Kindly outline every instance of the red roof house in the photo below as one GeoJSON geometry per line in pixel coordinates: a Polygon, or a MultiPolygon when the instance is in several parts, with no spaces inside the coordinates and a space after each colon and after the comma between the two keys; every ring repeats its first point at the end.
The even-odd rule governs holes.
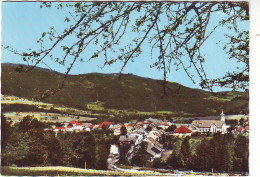
{"type": "Polygon", "coordinates": [[[163,124],[166,126],[171,126],[169,124],[165,123],[163,124]]]}
{"type": "Polygon", "coordinates": [[[174,130],[174,133],[182,133],[183,134],[188,133],[192,133],[192,130],[191,130],[185,126],[183,124],[182,126],[174,130]]]}
{"type": "Polygon", "coordinates": [[[79,123],[77,121],[73,120],[69,123],[74,124],[79,123]]]}
{"type": "Polygon", "coordinates": [[[63,127],[55,127],[56,130],[65,130],[67,128],[63,127]]]}
{"type": "Polygon", "coordinates": [[[92,124],[92,126],[91,124],[89,128],[92,128],[90,129],[94,128],[95,124],[92,124]]]}
{"type": "Polygon", "coordinates": [[[236,131],[241,133],[243,131],[243,127],[238,127],[237,126],[236,131]]]}
{"type": "Polygon", "coordinates": [[[122,127],[124,127],[126,126],[122,123],[120,123],[118,124],[122,127]]]}
{"type": "Polygon", "coordinates": [[[104,124],[105,125],[109,125],[113,122],[104,122],[98,126],[98,128],[102,128],[104,124]]]}
{"type": "Polygon", "coordinates": [[[147,124],[145,121],[141,121],[142,124],[147,124]]]}

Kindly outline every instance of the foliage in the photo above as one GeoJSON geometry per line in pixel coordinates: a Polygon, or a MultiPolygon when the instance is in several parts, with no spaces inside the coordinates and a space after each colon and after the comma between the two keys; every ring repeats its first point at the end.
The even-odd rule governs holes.
{"type": "Polygon", "coordinates": [[[127,154],[131,147],[131,145],[130,144],[126,144],[124,145],[120,145],[119,148],[119,162],[122,164],[127,164],[128,163],[127,158],[127,154]]]}
{"type": "Polygon", "coordinates": [[[161,161],[163,160],[159,158],[157,158],[153,160],[152,167],[156,169],[160,168],[164,168],[165,166],[165,162],[161,161]]]}
{"type": "MultiPolygon", "coordinates": [[[[86,105],[91,102],[95,102],[97,98],[104,103],[103,106],[107,112],[92,111],[91,112],[102,114],[100,115],[90,115],[99,118],[109,118],[109,114],[117,115],[110,118],[114,120],[117,117],[121,120],[127,119],[133,117],[144,119],[149,116],[154,117],[163,117],[164,115],[154,111],[165,110],[172,111],[171,117],[182,117],[187,115],[187,113],[195,115],[217,115],[221,111],[220,109],[222,106],[226,113],[238,114],[242,108],[248,108],[248,96],[246,93],[238,92],[227,92],[225,94],[205,92],[197,89],[193,89],[185,87],[176,83],[168,83],[167,97],[163,97],[161,90],[162,90],[161,81],[130,75],[122,75],[121,79],[109,74],[87,74],[85,75],[72,75],[68,76],[66,81],[67,85],[55,96],[46,98],[45,102],[60,105],[65,105],[69,107],[74,107],[79,106],[86,110],[86,105]],[[230,93],[235,96],[231,97],[232,101],[224,102],[216,100],[207,100],[206,98],[214,95],[219,98],[229,98],[230,93]],[[149,111],[150,115],[139,114],[139,111],[149,111]],[[117,110],[117,112],[107,113],[112,109],[117,110]],[[93,86],[93,88],[87,88],[90,82],[93,86]],[[125,82],[125,86],[121,86],[121,82],[125,82]],[[239,94],[240,98],[232,98],[239,94]],[[129,89],[129,86],[134,86],[134,89],[129,89]],[[146,88],[150,88],[152,91],[146,91],[146,88]],[[180,88],[178,92],[175,90],[180,88]],[[210,109],[205,109],[206,106],[210,109]],[[137,112],[130,111],[131,109],[137,112]]],[[[15,66],[2,66],[2,94],[21,96],[25,98],[32,99],[38,95],[36,90],[44,90],[55,86],[61,79],[60,75],[56,74],[51,71],[44,71],[40,68],[36,68],[29,73],[17,74],[14,70],[15,66]],[[45,82],[48,77],[48,83],[45,82]],[[20,89],[21,87],[25,89],[20,89]]],[[[4,103],[3,111],[16,111],[15,109],[20,111],[24,109],[28,111],[34,111],[33,107],[21,105],[8,106],[4,103]]],[[[248,113],[248,111],[244,111],[241,113],[248,113]]]]}
{"type": "Polygon", "coordinates": [[[238,120],[234,119],[235,120],[230,119],[232,120],[226,120],[226,124],[231,126],[227,129],[229,130],[227,131],[232,132],[232,129],[233,131],[238,124],[238,120]]]}
{"type": "Polygon", "coordinates": [[[126,127],[122,126],[120,129],[121,135],[126,135],[127,134],[127,130],[126,127]]]}
{"type": "Polygon", "coordinates": [[[146,142],[142,142],[139,148],[133,157],[131,163],[138,166],[146,166],[147,162],[148,164],[147,158],[147,154],[146,149],[147,151],[148,143],[146,142]]]}
{"type": "Polygon", "coordinates": [[[225,36],[231,40],[224,46],[224,50],[228,50],[227,51],[230,56],[229,59],[233,59],[232,58],[236,59],[238,63],[243,63],[243,67],[239,68],[239,71],[228,72],[224,77],[216,79],[211,80],[210,83],[213,84],[221,86],[221,87],[225,86],[232,87],[234,91],[235,90],[239,88],[242,88],[248,91],[249,73],[249,31],[243,31],[233,35],[227,35],[225,36]]]}
{"type": "MultiPolygon", "coordinates": [[[[61,132],[55,136],[54,132],[44,131],[41,129],[34,129],[39,125],[35,124],[31,124],[28,117],[23,119],[23,124],[17,124],[9,127],[7,122],[2,124],[7,126],[2,130],[4,134],[2,144],[2,152],[1,161],[2,165],[33,166],[54,166],[61,165],[69,167],[74,167],[85,168],[85,163],[87,168],[106,169],[110,145],[116,143],[117,139],[110,130],[97,130],[89,132],[69,132],[65,133],[61,132]],[[19,127],[25,125],[26,121],[30,125],[30,129],[26,129],[19,127]],[[6,137],[6,132],[10,133],[6,137]]],[[[159,168],[183,169],[199,171],[212,171],[212,169],[216,172],[248,172],[249,141],[247,137],[242,135],[234,136],[232,133],[223,135],[221,134],[215,134],[205,138],[199,143],[194,146],[194,142],[193,138],[178,139],[169,137],[164,140],[171,142],[172,152],[166,163],[156,158],[152,165],[159,168]]],[[[149,158],[146,151],[147,143],[142,143],[140,147],[135,149],[136,153],[132,160],[132,164],[140,166],[147,166],[149,158]]],[[[127,163],[126,155],[131,146],[120,146],[120,162],[127,163]]],[[[201,137],[195,137],[197,141],[201,137]]],[[[2,120],[5,121],[4,116],[2,120]]]]}
{"type": "Polygon", "coordinates": [[[2,153],[5,148],[7,144],[7,142],[9,138],[10,137],[12,132],[11,125],[10,125],[11,123],[7,121],[5,116],[2,113],[1,115],[1,152],[2,150],[2,153]]]}
{"type": "Polygon", "coordinates": [[[211,158],[211,154],[208,153],[210,145],[208,141],[205,139],[203,139],[198,147],[196,151],[196,153],[193,157],[194,165],[194,169],[198,171],[210,171],[211,169],[211,165],[214,160],[211,158]]]}
{"type": "Polygon", "coordinates": [[[189,150],[188,138],[183,139],[180,150],[176,149],[176,143],[174,147],[173,145],[172,153],[168,159],[166,164],[169,164],[172,169],[176,169],[185,168],[191,170],[198,171],[202,172],[203,171],[211,172],[212,170],[215,172],[248,172],[248,154],[249,150],[248,145],[248,137],[240,135],[237,137],[230,133],[225,135],[217,134],[212,137],[203,138],[199,144],[193,148],[196,150],[193,154],[189,150]],[[184,150],[183,148],[184,146],[188,147],[184,150]],[[189,153],[191,155],[185,155],[189,153]]]}
{"type": "Polygon", "coordinates": [[[177,153],[177,150],[175,146],[174,146],[172,150],[172,152],[170,156],[167,160],[167,164],[169,164],[169,166],[173,169],[177,169],[181,168],[181,161],[180,157],[177,153]]]}
{"type": "Polygon", "coordinates": [[[43,131],[43,128],[39,128],[44,124],[30,117],[25,117],[20,123],[13,127],[9,127],[13,133],[5,139],[2,151],[2,165],[10,165],[14,164],[18,166],[55,166],[59,165],[70,166],[85,168],[107,169],[107,161],[110,145],[113,143],[114,139],[110,131],[98,131],[74,133],[59,133],[56,137],[54,132],[47,131],[43,131]]]}
{"type": "Polygon", "coordinates": [[[191,152],[189,140],[189,137],[186,137],[183,141],[181,145],[181,147],[179,155],[180,160],[181,164],[181,166],[185,168],[189,168],[189,167],[191,163],[191,154],[192,156],[191,152]]]}
{"type": "Polygon", "coordinates": [[[178,128],[177,127],[175,124],[170,126],[165,130],[168,132],[174,132],[174,130],[178,128]]]}
{"type": "Polygon", "coordinates": [[[148,126],[145,130],[148,132],[149,132],[154,128],[152,126],[148,126]]]}
{"type": "Polygon", "coordinates": [[[50,31],[43,32],[41,38],[36,42],[40,45],[39,49],[20,52],[13,49],[9,46],[5,46],[6,49],[20,56],[25,61],[33,63],[34,67],[28,69],[31,70],[46,58],[50,58],[59,64],[67,66],[67,71],[56,89],[48,89],[43,92],[40,99],[43,99],[51,95],[55,95],[64,86],[64,82],[76,61],[86,62],[98,58],[104,55],[104,66],[110,65],[118,61],[122,61],[121,73],[129,62],[132,61],[141,54],[146,42],[150,45],[151,56],[154,62],[152,66],[163,71],[164,85],[164,92],[166,95],[166,83],[167,75],[172,69],[179,70],[181,67],[195,84],[194,77],[195,74],[199,76],[203,88],[211,89],[215,84],[237,88],[247,88],[249,79],[248,76],[248,64],[249,46],[248,29],[244,30],[238,25],[244,21],[249,21],[249,8],[247,2],[91,2],[57,3],[45,2],[43,6],[50,8],[54,6],[59,9],[64,9],[74,12],[65,18],[64,22],[69,23],[62,32],[57,32],[55,28],[51,26],[50,31]],[[203,54],[202,47],[206,40],[215,32],[218,27],[229,32],[226,37],[231,40],[224,46],[230,57],[244,64],[243,68],[238,71],[228,73],[222,79],[210,80],[208,79],[203,66],[205,59],[203,54]],[[212,22],[211,17],[219,13],[223,14],[222,18],[210,28],[209,25],[212,22]],[[63,56],[56,56],[54,52],[58,50],[63,51],[63,56]],[[95,46],[96,50],[88,50],[95,46]],[[83,56],[87,50],[89,55],[83,56]],[[183,60],[186,56],[188,61],[183,60]],[[71,39],[69,43],[67,39],[71,39]],[[232,37],[229,33],[232,32],[232,37]]]}
{"type": "Polygon", "coordinates": [[[242,135],[238,135],[238,136],[235,143],[234,152],[234,170],[239,171],[248,172],[249,168],[248,159],[249,161],[249,154],[248,150],[249,142],[248,138],[242,135]]]}
{"type": "Polygon", "coordinates": [[[44,124],[31,116],[27,115],[29,116],[24,117],[19,124],[19,130],[23,132],[27,132],[37,130],[42,130],[44,128],[44,124]]]}

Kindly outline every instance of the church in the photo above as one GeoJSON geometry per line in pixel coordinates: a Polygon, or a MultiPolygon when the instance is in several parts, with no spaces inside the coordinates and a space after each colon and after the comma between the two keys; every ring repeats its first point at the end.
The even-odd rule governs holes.
{"type": "Polygon", "coordinates": [[[226,125],[225,120],[225,115],[222,109],[222,113],[220,115],[220,120],[193,120],[191,124],[191,128],[193,129],[193,132],[206,133],[208,132],[213,133],[218,133],[218,132],[223,134],[227,133],[227,128],[229,128],[230,127],[226,125]]]}

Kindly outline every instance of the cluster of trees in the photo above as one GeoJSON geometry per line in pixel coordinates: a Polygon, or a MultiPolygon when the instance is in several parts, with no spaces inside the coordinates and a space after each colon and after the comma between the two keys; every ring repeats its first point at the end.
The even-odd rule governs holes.
{"type": "Polygon", "coordinates": [[[131,164],[139,166],[143,166],[143,167],[148,165],[147,157],[145,156],[147,156],[147,152],[146,152],[148,145],[148,143],[146,142],[142,142],[138,149],[136,149],[136,152],[131,161],[131,164]]]}
{"type": "Polygon", "coordinates": [[[59,133],[55,137],[55,133],[50,131],[44,131],[45,124],[37,120],[30,117],[26,117],[19,123],[12,126],[7,122],[5,117],[2,115],[2,135],[1,133],[2,144],[1,148],[2,152],[2,165],[33,166],[54,166],[58,165],[84,168],[107,169],[107,159],[109,154],[110,144],[116,140],[110,131],[106,130],[102,130],[89,132],[69,133],[59,133]]]}
{"type": "Polygon", "coordinates": [[[172,153],[165,163],[161,159],[156,159],[153,163],[153,167],[158,168],[184,169],[189,170],[200,171],[204,171],[225,172],[248,172],[249,170],[248,162],[249,150],[249,141],[248,137],[241,135],[236,136],[236,137],[232,134],[227,134],[223,135],[219,134],[215,134],[211,139],[207,138],[202,139],[200,143],[195,148],[191,148],[190,138],[186,138],[182,141],[180,149],[175,145],[172,146],[172,153]]]}
{"type": "MultiPolygon", "coordinates": [[[[114,136],[112,132],[105,129],[88,132],[84,132],[74,133],[76,132],[58,133],[56,137],[53,131],[43,131],[49,125],[27,116],[21,122],[11,126],[10,122],[6,121],[6,119],[2,114],[1,121],[2,128],[1,139],[1,149],[2,155],[1,159],[2,165],[33,166],[53,166],[57,165],[84,168],[106,169],[110,145],[118,142],[118,137],[114,136]]],[[[207,135],[199,141],[195,136],[197,142],[194,146],[194,138],[188,137],[182,140],[178,138],[170,138],[166,136],[162,138],[163,143],[166,149],[172,149],[172,153],[166,161],[159,159],[155,159],[151,165],[146,158],[147,143],[143,143],[136,151],[135,155],[131,161],[131,165],[144,166],[148,166],[152,165],[155,168],[180,169],[199,171],[230,172],[248,172],[249,141],[248,136],[228,134],[214,134],[213,137],[207,135]]],[[[121,163],[129,164],[126,157],[131,145],[126,146],[120,146],[120,154],[119,159],[121,163]]]]}

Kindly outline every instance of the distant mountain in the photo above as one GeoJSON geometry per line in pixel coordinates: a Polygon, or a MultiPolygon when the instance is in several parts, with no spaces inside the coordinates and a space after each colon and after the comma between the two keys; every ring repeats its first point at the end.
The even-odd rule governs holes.
{"type": "MultiPolygon", "coordinates": [[[[112,109],[138,111],[163,111],[182,112],[197,115],[218,115],[223,107],[227,114],[248,113],[248,94],[243,92],[218,92],[214,93],[186,87],[177,83],[169,82],[167,85],[167,95],[163,95],[163,81],[145,78],[130,74],[124,74],[119,77],[119,74],[111,74],[89,73],[91,74],[69,75],[65,83],[64,88],[55,95],[47,98],[43,101],[45,102],[86,109],[88,104],[98,101],[102,103],[104,108],[112,109]]],[[[64,75],[54,71],[37,67],[28,73],[19,72],[20,65],[7,63],[9,64],[2,64],[2,94],[11,95],[31,99],[38,95],[40,91],[44,91],[51,88],[57,88],[61,82],[64,75]]],[[[23,64],[22,67],[30,67],[23,64]]]]}

